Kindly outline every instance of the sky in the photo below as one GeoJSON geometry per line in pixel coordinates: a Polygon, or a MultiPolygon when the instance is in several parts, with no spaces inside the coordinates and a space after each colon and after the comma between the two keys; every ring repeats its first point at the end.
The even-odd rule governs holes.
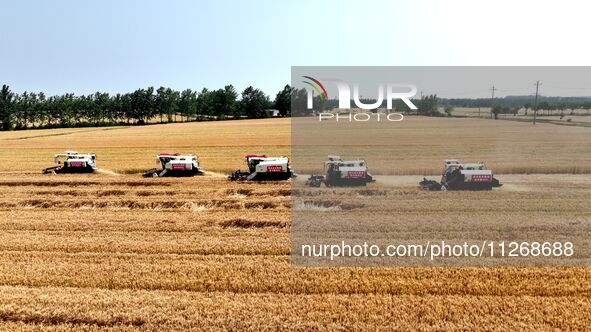
{"type": "Polygon", "coordinates": [[[583,1],[566,1],[554,2],[501,0],[485,2],[469,0],[439,1],[418,0],[410,1],[327,1],[309,0],[289,1],[195,1],[112,0],[90,1],[68,0],[4,0],[0,10],[0,84],[8,84],[15,92],[42,91],[49,95],[67,93],[86,94],[96,92],[122,93],[149,86],[164,86],[176,89],[217,89],[231,83],[240,91],[252,84],[272,96],[290,81],[291,66],[511,65],[591,65],[588,18],[591,6],[583,1]]]}

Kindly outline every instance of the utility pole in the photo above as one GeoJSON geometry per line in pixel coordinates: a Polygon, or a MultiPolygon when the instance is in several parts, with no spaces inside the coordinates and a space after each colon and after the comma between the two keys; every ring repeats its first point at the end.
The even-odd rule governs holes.
{"type": "Polygon", "coordinates": [[[490,109],[491,119],[493,116],[494,99],[495,89],[496,91],[496,89],[494,85],[493,85],[491,89],[492,93],[491,100],[491,111],[490,109]]]}
{"type": "Polygon", "coordinates": [[[536,120],[538,104],[538,100],[539,84],[540,84],[539,80],[537,80],[535,86],[536,84],[536,91],[534,104],[534,108],[533,125],[537,124],[536,123],[536,120]]]}

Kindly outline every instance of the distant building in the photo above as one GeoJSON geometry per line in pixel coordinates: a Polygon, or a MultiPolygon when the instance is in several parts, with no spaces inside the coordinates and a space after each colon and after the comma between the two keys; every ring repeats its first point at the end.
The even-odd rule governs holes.
{"type": "Polygon", "coordinates": [[[267,117],[280,117],[282,116],[279,110],[275,109],[266,109],[265,112],[267,117]]]}

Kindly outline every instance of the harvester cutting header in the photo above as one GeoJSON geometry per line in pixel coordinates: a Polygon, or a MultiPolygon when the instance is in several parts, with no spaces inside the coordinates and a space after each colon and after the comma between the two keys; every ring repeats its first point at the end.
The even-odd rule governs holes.
{"type": "Polygon", "coordinates": [[[67,151],[64,153],[54,154],[54,162],[59,165],[50,167],[43,170],[43,174],[53,173],[53,174],[76,173],[92,173],[97,170],[96,161],[96,155],[92,153],[87,153],[85,154],[74,151],[67,151]]]}
{"type": "Polygon", "coordinates": [[[486,166],[483,162],[475,163],[467,163],[463,164],[458,160],[445,160],[444,165],[444,171],[440,183],[433,180],[428,180],[425,178],[420,183],[421,189],[434,191],[443,190],[490,190],[494,187],[499,187],[503,185],[494,177],[492,171],[486,168],[486,166]]]}
{"type": "MultiPolygon", "coordinates": [[[[420,183],[421,189],[433,191],[458,190],[489,190],[503,185],[493,175],[492,171],[486,168],[485,163],[461,163],[455,160],[445,160],[443,173],[440,182],[424,178],[420,183]]],[[[348,160],[343,160],[338,156],[330,154],[324,164],[324,175],[311,175],[306,182],[307,186],[318,187],[323,186],[330,187],[364,186],[371,182],[375,182],[373,176],[369,173],[366,161],[362,159],[348,160]]],[[[246,154],[245,159],[248,169],[247,173],[237,169],[227,179],[234,181],[283,181],[298,176],[292,171],[288,157],[268,157],[263,154],[246,154]]],[[[145,177],[184,177],[204,174],[205,171],[201,168],[198,156],[194,154],[186,154],[175,152],[164,152],[156,155],[156,163],[160,164],[160,169],[154,168],[147,171],[142,175],[145,177]]],[[[44,169],[43,173],[47,174],[80,173],[92,173],[98,170],[96,163],[96,155],[92,153],[79,153],[75,151],[68,151],[54,155],[54,161],[57,165],[44,169]]]]}
{"type": "Polygon", "coordinates": [[[306,184],[313,187],[319,187],[323,184],[328,187],[333,186],[365,186],[367,183],[374,182],[373,176],[368,172],[367,163],[363,160],[360,159],[356,160],[343,161],[339,156],[329,155],[327,160],[324,164],[325,175],[313,175],[307,180],[306,184]]]}
{"type": "Polygon", "coordinates": [[[232,181],[240,181],[244,180],[248,181],[255,180],[253,181],[268,180],[286,180],[296,175],[292,171],[287,157],[268,157],[263,154],[249,154],[244,157],[248,168],[248,172],[244,172],[237,170],[227,178],[232,181]]]}
{"type": "Polygon", "coordinates": [[[184,154],[176,152],[164,152],[157,155],[156,162],[162,166],[160,170],[154,168],[147,171],[142,175],[145,177],[182,177],[203,174],[203,170],[200,166],[198,157],[194,154],[184,154]]]}

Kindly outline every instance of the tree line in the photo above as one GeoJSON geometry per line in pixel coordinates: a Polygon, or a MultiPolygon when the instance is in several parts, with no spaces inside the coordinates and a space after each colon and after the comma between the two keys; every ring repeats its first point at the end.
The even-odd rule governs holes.
{"type": "Polygon", "coordinates": [[[204,89],[199,92],[189,89],[178,91],[166,87],[138,89],[130,93],[112,95],[107,93],[99,92],[88,95],[75,95],[71,93],[49,97],[42,93],[24,92],[20,94],[12,92],[8,85],[3,85],[0,91],[0,130],[14,130],[34,128],[76,127],[85,126],[118,125],[174,122],[185,121],[202,121],[253,118],[263,118],[269,116],[268,109],[277,109],[280,116],[291,116],[291,97],[294,89],[287,84],[272,100],[261,90],[250,86],[239,94],[231,84],[221,89],[215,90],[204,89]]]}
{"type": "MultiPolygon", "coordinates": [[[[465,98],[440,98],[442,106],[447,106],[473,108],[482,107],[487,108],[491,108],[498,105],[506,106],[512,109],[517,108],[534,109],[534,96],[507,96],[505,97],[490,99],[492,98],[477,98],[473,99],[465,98]]],[[[569,109],[573,110],[578,109],[582,109],[586,110],[591,109],[591,97],[566,97],[544,96],[539,96],[538,101],[538,110],[565,110],[569,109]]]]}

